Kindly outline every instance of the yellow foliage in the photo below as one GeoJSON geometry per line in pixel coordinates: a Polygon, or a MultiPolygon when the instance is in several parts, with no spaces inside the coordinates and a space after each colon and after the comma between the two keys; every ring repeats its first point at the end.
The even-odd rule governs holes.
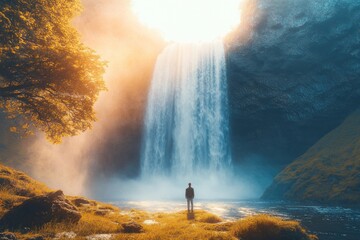
{"type": "MultiPolygon", "coordinates": [[[[92,123],[96,120],[93,106],[100,91],[105,89],[103,78],[104,64],[92,49],[85,46],[81,41],[78,33],[72,24],[72,20],[80,11],[81,7],[80,0],[60,0],[56,1],[38,0],[33,1],[21,0],[11,0],[0,4],[0,62],[0,105],[11,117],[17,116],[19,125],[28,124],[45,132],[48,139],[55,143],[61,142],[62,137],[75,135],[90,128],[92,123]]],[[[28,128],[19,127],[16,132],[28,132],[28,128]]]]}

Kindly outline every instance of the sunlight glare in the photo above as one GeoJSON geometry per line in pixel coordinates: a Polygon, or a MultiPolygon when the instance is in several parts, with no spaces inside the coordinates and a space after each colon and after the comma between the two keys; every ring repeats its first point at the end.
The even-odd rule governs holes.
{"type": "Polygon", "coordinates": [[[138,17],[142,23],[153,29],[155,29],[161,33],[165,40],[169,41],[184,42],[188,42],[207,41],[223,37],[240,23],[240,4],[241,0],[132,0],[132,8],[134,12],[138,17]]]}

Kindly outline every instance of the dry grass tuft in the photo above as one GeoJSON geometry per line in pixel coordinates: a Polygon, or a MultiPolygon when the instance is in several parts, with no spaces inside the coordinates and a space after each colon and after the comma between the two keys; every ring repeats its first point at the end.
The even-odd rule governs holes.
{"type": "Polygon", "coordinates": [[[317,236],[309,235],[305,229],[301,227],[299,223],[295,221],[287,221],[280,218],[267,215],[257,215],[255,216],[249,217],[238,221],[234,224],[231,230],[232,234],[239,239],[246,240],[316,240],[317,236]]]}
{"type": "Polygon", "coordinates": [[[223,221],[221,218],[216,215],[215,215],[211,213],[205,212],[203,213],[202,213],[198,220],[199,222],[210,223],[219,223],[223,221]]]}
{"type": "Polygon", "coordinates": [[[43,194],[50,191],[45,185],[38,182],[23,173],[10,168],[0,164],[0,218],[11,208],[20,204],[29,197],[36,196],[43,194]]]}
{"type": "Polygon", "coordinates": [[[21,203],[26,199],[28,198],[20,196],[19,196],[13,193],[13,191],[10,187],[4,186],[0,186],[0,218],[4,215],[7,210],[21,203]]]}
{"type": "Polygon", "coordinates": [[[15,170],[0,164],[0,184],[3,189],[11,190],[11,194],[26,197],[31,197],[41,195],[50,191],[50,189],[43,184],[31,178],[22,172],[15,170]]]}
{"type": "Polygon", "coordinates": [[[83,213],[81,219],[78,224],[53,223],[49,223],[38,229],[32,233],[47,236],[54,236],[58,233],[65,232],[74,232],[78,236],[87,236],[95,234],[114,233],[119,233],[122,227],[118,223],[113,221],[110,219],[100,216],[93,215],[88,213],[83,213]]]}
{"type": "Polygon", "coordinates": [[[78,224],[51,223],[47,224],[41,228],[37,229],[32,233],[47,236],[54,236],[58,233],[63,232],[73,232],[79,237],[83,237],[92,235],[97,234],[116,234],[122,231],[121,223],[130,221],[131,219],[129,216],[120,214],[119,210],[115,207],[112,206],[113,210],[110,211],[107,215],[103,216],[96,215],[97,206],[88,206],[89,209],[84,209],[87,207],[83,207],[80,209],[82,216],[78,224]]]}

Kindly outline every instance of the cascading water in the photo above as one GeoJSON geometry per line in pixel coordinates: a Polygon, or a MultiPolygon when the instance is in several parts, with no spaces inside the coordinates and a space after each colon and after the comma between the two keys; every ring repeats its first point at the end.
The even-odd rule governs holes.
{"type": "Polygon", "coordinates": [[[231,158],[229,138],[229,121],[224,47],[222,41],[216,41],[209,43],[174,43],[165,48],[157,60],[148,98],[148,103],[146,112],[141,165],[142,177],[147,178],[153,176],[166,176],[190,180],[200,174],[210,176],[225,174],[231,164],[231,158]]]}

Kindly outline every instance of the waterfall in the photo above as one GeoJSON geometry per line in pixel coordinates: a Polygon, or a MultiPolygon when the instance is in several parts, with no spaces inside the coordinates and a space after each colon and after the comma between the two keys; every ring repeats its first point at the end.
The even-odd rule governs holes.
{"type": "Polygon", "coordinates": [[[229,122],[225,57],[223,44],[220,40],[208,43],[173,43],[166,47],[158,57],[155,68],[149,92],[145,119],[141,163],[141,172],[143,177],[158,176],[173,176],[190,179],[199,174],[208,174],[217,175],[225,172],[231,164],[231,158],[229,136],[229,122]]]}

